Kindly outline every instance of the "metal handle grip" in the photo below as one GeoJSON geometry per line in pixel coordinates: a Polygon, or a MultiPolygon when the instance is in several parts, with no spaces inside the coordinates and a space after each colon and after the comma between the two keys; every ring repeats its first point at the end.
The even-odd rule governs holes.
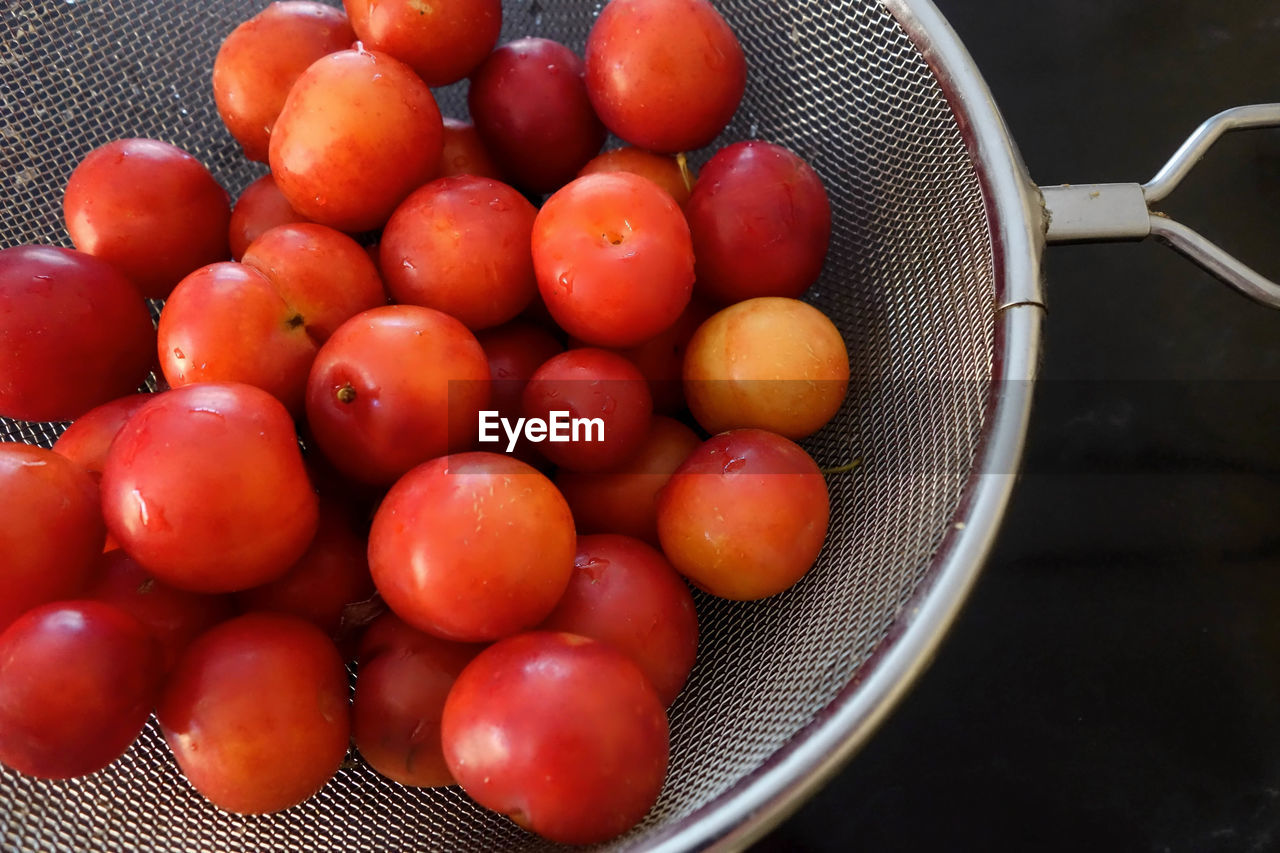
{"type": "Polygon", "coordinates": [[[1207,151],[1225,132],[1280,126],[1280,104],[1264,104],[1231,108],[1214,116],[1201,125],[1147,184],[1102,184],[1041,187],[1045,210],[1047,243],[1060,243],[1140,240],[1152,236],[1191,259],[1195,263],[1246,296],[1268,307],[1280,308],[1280,285],[1267,279],[1194,230],[1154,210],[1150,206],[1168,197],[1207,151]]]}

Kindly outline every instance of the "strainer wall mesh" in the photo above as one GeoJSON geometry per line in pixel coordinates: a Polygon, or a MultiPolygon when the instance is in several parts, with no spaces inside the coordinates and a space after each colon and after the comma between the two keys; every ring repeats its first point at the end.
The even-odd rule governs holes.
{"type": "MultiPolygon", "coordinates": [[[[992,369],[996,273],[982,192],[956,117],[921,54],[890,14],[872,0],[716,0],[745,47],[750,67],[747,97],[721,142],[756,137],[786,145],[808,159],[824,179],[835,211],[832,244],[824,275],[807,297],[834,319],[849,345],[856,380],[838,420],[804,444],[824,468],[863,459],[856,473],[831,476],[831,534],[819,563],[800,585],[768,602],[741,605],[698,597],[703,638],[694,677],[671,713],[673,752],[669,781],[654,812],[621,845],[639,844],[719,797],[791,739],[857,674],[922,581],[955,510],[981,441],[984,406],[992,369]]],[[[214,110],[208,77],[217,46],[230,29],[265,5],[259,0],[10,0],[0,3],[0,249],[32,242],[70,246],[61,218],[60,197],[71,169],[90,149],[121,136],[151,136],[182,146],[204,162],[234,196],[264,170],[245,161],[214,110]]],[[[457,790],[415,791],[379,779],[354,755],[336,779],[311,801],[274,817],[232,817],[207,806],[179,775],[153,721],[138,744],[109,769],[86,779],[56,783],[31,780],[0,767],[0,846],[6,850],[343,851],[538,849],[548,846],[474,806],[457,790]]],[[[520,0],[505,5],[504,39],[537,34],[562,40],[580,52],[599,5],[579,0],[520,0]]],[[[0,420],[0,439],[50,445],[62,426],[0,420]]],[[[465,90],[459,85],[439,93],[445,115],[465,115],[465,90]]]]}

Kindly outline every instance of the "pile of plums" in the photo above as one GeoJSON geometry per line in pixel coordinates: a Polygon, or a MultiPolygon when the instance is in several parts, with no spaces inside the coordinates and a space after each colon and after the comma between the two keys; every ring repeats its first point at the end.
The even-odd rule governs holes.
{"type": "Polygon", "coordinates": [[[745,54],[727,23],[707,0],[612,0],[596,18],[582,59],[563,43],[529,37],[495,47],[503,14],[498,0],[347,0],[345,11],[301,0],[277,1],[227,35],[212,71],[216,106],[247,157],[271,168],[235,202],[196,158],[162,140],[120,139],[88,153],[69,177],[63,211],[74,250],[29,245],[0,251],[0,416],[29,421],[74,421],[52,448],[0,445],[0,762],[25,774],[61,779],[97,772],[129,748],[153,710],[185,778],[217,807],[242,814],[284,810],[315,794],[338,770],[351,741],[372,768],[404,786],[460,785],[479,803],[552,840],[586,844],[627,832],[657,801],[669,761],[667,715],[695,665],[699,630],[690,583],[713,596],[752,601],[784,592],[816,564],[828,527],[825,475],[798,444],[838,414],[850,376],[845,344],[830,319],[799,299],[822,272],[832,220],[822,181],[796,152],[755,139],[721,147],[696,177],[685,154],[714,141],[734,115],[747,83],[745,54]],[[442,117],[431,88],[469,79],[470,122],[442,117]],[[160,392],[134,393],[154,370],[160,392]],[[628,145],[601,154],[609,131],[628,145]],[[154,325],[145,298],[166,300],[154,325]],[[345,663],[358,660],[353,702],[345,663]]]}

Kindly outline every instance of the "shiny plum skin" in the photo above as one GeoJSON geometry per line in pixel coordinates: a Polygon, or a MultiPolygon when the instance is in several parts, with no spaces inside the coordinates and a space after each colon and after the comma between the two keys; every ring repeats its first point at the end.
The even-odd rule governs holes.
{"type": "Polygon", "coordinates": [[[721,305],[761,296],[800,297],[818,278],[825,262],[831,230],[831,207],[821,179],[802,158],[782,147],[767,142],[751,141],[732,144],[720,151],[704,166],[685,210],[697,257],[698,292],[721,305]]]}
{"type": "Polygon", "coordinates": [[[556,843],[585,844],[609,840],[635,825],[654,804],[664,781],[669,749],[667,719],[660,699],[639,668],[627,656],[605,643],[567,633],[531,632],[503,640],[481,653],[458,677],[443,710],[442,737],[446,762],[463,789],[481,805],[508,815],[517,823],[556,843]]]}
{"type": "Polygon", "coordinates": [[[358,49],[333,52],[311,65],[293,86],[272,132],[269,162],[278,187],[293,209],[308,219],[349,233],[379,228],[403,198],[435,174],[442,151],[442,119],[431,92],[409,67],[385,54],[358,49]]]}
{"type": "Polygon", "coordinates": [[[470,111],[477,130],[486,147],[511,183],[527,191],[541,193],[553,191],[572,179],[585,164],[599,152],[607,133],[592,109],[583,80],[583,63],[572,50],[556,42],[539,38],[525,38],[500,46],[473,74],[468,95],[470,111]]]}
{"type": "Polygon", "coordinates": [[[224,262],[203,267],[182,280],[166,302],[158,325],[157,348],[164,379],[174,388],[209,382],[242,382],[266,391],[292,412],[301,411],[307,377],[318,347],[302,325],[289,322],[297,312],[285,301],[265,274],[253,267],[240,263],[224,262]]]}
{"type": "Polygon", "coordinates": [[[599,15],[588,37],[585,55],[587,89],[596,112],[611,131],[628,142],[646,150],[670,154],[699,148],[711,142],[731,120],[745,91],[747,65],[741,46],[729,26],[708,0],[611,0],[599,15]]]}
{"type": "MultiPolygon", "coordinates": [[[[421,650],[381,656],[362,663],[353,706],[353,738],[362,756],[378,773],[403,785],[418,787],[441,787],[456,784],[443,759],[439,738],[440,718],[447,695],[457,675],[475,653],[471,651],[455,662],[441,653],[433,655],[421,650]]],[[[468,645],[430,638],[438,646],[471,649],[468,645]]]]}
{"type": "Polygon", "coordinates": [[[369,561],[375,584],[391,610],[412,626],[441,638],[463,642],[489,642],[536,625],[549,614],[561,596],[572,572],[575,543],[573,521],[567,504],[550,480],[527,464],[500,454],[477,452],[437,458],[409,472],[392,487],[376,513],[369,538],[369,561]]]}
{"type": "Polygon", "coordinates": [[[33,421],[71,420],[99,405],[139,389],[154,360],[154,329],[141,294],[124,276],[103,261],[80,252],[51,247],[23,246],[0,251],[0,386],[0,416],[33,421]]]}
{"type": "Polygon", "coordinates": [[[437,787],[456,784],[445,763],[440,738],[440,720],[446,698],[460,671],[485,647],[442,640],[411,628],[392,613],[384,613],[368,630],[376,641],[361,642],[360,667],[353,704],[353,739],[361,754],[377,772],[401,784],[418,787],[437,787]],[[388,623],[399,623],[389,630],[388,623]]]}
{"type": "Polygon", "coordinates": [[[215,593],[236,591],[265,583],[283,574],[306,550],[317,529],[317,503],[296,440],[293,422],[283,406],[263,390],[239,383],[204,383],[169,390],[144,406],[123,427],[108,452],[101,485],[103,510],[109,530],[121,545],[148,573],[173,586],[194,592],[215,593]]]}
{"type": "Polygon", "coordinates": [[[96,568],[95,576],[83,593],[84,598],[99,601],[113,606],[135,618],[155,639],[160,654],[162,671],[168,673],[190,643],[207,630],[231,617],[234,612],[230,598],[222,595],[205,595],[177,589],[150,576],[130,557],[122,551],[114,550],[102,556],[96,568]]]}
{"type": "Polygon", "coordinates": [[[277,187],[273,178],[269,173],[251,183],[240,195],[232,210],[229,228],[229,237],[232,259],[239,261],[250,244],[268,230],[277,226],[306,220],[292,208],[277,187]]]}
{"type": "Polygon", "coordinates": [[[267,162],[271,132],[293,84],[313,62],[330,53],[350,47],[355,40],[355,34],[344,12],[321,3],[304,0],[284,0],[271,3],[261,12],[238,26],[223,42],[214,61],[212,80],[214,97],[220,116],[249,159],[267,162]]]}
{"type": "MultiPolygon", "coordinates": [[[[153,394],[140,393],[126,396],[94,408],[78,418],[67,428],[53,445],[52,450],[82,466],[96,482],[100,481],[107,454],[115,437],[128,419],[145,404],[154,398],[153,394]]],[[[110,551],[119,548],[118,543],[108,533],[103,551],[110,551]]]]}
{"type": "Polygon", "coordinates": [[[648,434],[635,454],[618,468],[599,472],[583,473],[560,469],[554,478],[574,514],[575,523],[580,534],[622,534],[658,545],[657,497],[673,473],[702,442],[694,432],[682,423],[663,416],[654,416],[648,434]]]}
{"type": "MultiPolygon", "coordinates": [[[[677,414],[684,410],[686,403],[683,382],[684,361],[688,345],[696,331],[716,311],[708,303],[695,296],[673,324],[653,337],[632,347],[612,349],[625,357],[638,367],[649,383],[656,413],[677,414]]],[[[570,346],[583,346],[582,342],[570,337],[570,346]]]]}
{"type": "Polygon", "coordinates": [[[156,397],[152,394],[138,393],[119,398],[96,407],[75,420],[59,437],[52,447],[53,451],[77,463],[99,481],[106,457],[112,442],[128,419],[144,405],[156,397]]]}
{"type": "Polygon", "coordinates": [[[91,474],[99,479],[110,446],[120,429],[142,406],[156,398],[156,394],[144,393],[135,393],[118,398],[91,409],[79,417],[64,430],[51,449],[82,466],[91,474]]]}
{"type": "Polygon", "coordinates": [[[698,423],[711,434],[739,428],[765,429],[796,440],[811,435],[828,423],[839,411],[847,393],[850,371],[848,354],[839,330],[821,311],[796,299],[764,297],[737,303],[715,314],[700,326],[687,346],[683,373],[686,399],[698,423]]]}
{"type": "Polygon", "coordinates": [[[717,435],[696,449],[677,470],[658,497],[658,527],[662,550],[675,568],[697,586],[716,596],[741,601],[762,599],[784,591],[800,580],[815,563],[824,542],[829,516],[828,490],[822,473],[806,452],[788,439],[762,430],[742,429],[717,435]]]}
{"type": "Polygon", "coordinates": [[[607,534],[579,536],[574,574],[555,611],[539,626],[540,630],[561,631],[606,642],[626,654],[644,672],[665,707],[673,704],[695,665],[698,641],[698,624],[693,600],[686,582],[654,547],[627,536],[607,534]]]}
{"type": "Polygon", "coordinates": [[[472,333],[459,321],[434,309],[396,304],[361,313],[340,327],[317,354],[308,382],[306,408],[311,430],[319,447],[331,464],[345,475],[364,483],[389,485],[418,464],[448,452],[469,448],[476,437],[478,414],[489,402],[489,369],[485,355],[472,333]]]}
{"type": "Polygon", "coordinates": [[[311,797],[336,773],[348,749],[350,715],[346,669],[332,641],[313,625],[295,617],[277,614],[255,613],[234,618],[208,631],[189,647],[170,676],[157,707],[157,716],[166,740],[185,776],[202,795],[223,810],[244,815],[282,811],[311,797]]]}
{"type": "Polygon", "coordinates": [[[154,639],[136,619],[114,607],[97,601],[58,601],[32,609],[0,633],[0,763],[22,773],[44,779],[65,779],[88,775],[103,768],[121,756],[141,732],[153,706],[161,682],[160,658],[154,639]]]}
{"type": "Polygon", "coordinates": [[[51,601],[75,597],[89,580],[104,543],[105,536],[97,482],[81,465],[49,450],[18,443],[4,443],[0,445],[0,514],[5,520],[0,526],[0,554],[4,554],[4,567],[0,574],[0,631],[32,607],[51,601]]]}
{"type": "Polygon", "coordinates": [[[352,238],[329,227],[312,223],[290,223],[273,228],[260,235],[246,250],[242,262],[259,270],[270,280],[277,291],[297,313],[290,319],[291,323],[299,324],[317,344],[322,344],[346,321],[360,312],[387,304],[387,296],[377,269],[366,251],[352,238]]]}
{"type": "Polygon", "coordinates": [[[489,54],[499,38],[502,21],[502,0],[343,0],[356,34],[370,50],[385,52],[412,67],[428,86],[437,87],[452,84],[468,76],[489,54]]]}
{"type": "MultiPolygon", "coordinates": [[[[682,209],[687,202],[692,192],[692,183],[687,181],[676,158],[666,155],[657,154],[635,147],[627,146],[602,153],[591,160],[579,172],[577,177],[604,172],[628,172],[648,179],[667,192],[682,209]]],[[[690,182],[694,176],[690,170],[690,182]]]]}
{"type": "Polygon", "coordinates": [[[557,465],[573,471],[603,471],[623,464],[637,452],[648,434],[653,408],[647,381],[636,367],[623,357],[603,349],[582,348],[571,350],[551,358],[536,371],[524,390],[522,412],[526,418],[539,418],[550,423],[553,412],[568,412],[568,419],[598,419],[601,423],[581,431],[577,440],[562,442],[543,441],[537,445],[540,452],[557,465]]]}
{"type": "Polygon", "coordinates": [[[230,197],[200,162],[178,147],[157,140],[133,138],[113,141],[91,151],[72,172],[62,204],[67,228],[76,248],[111,264],[132,281],[146,298],[164,298],[183,277],[201,266],[229,258],[230,197]]]}
{"type": "Polygon", "coordinates": [[[346,606],[370,599],[374,591],[367,560],[367,538],[358,530],[349,508],[333,501],[322,499],[316,536],[302,557],[281,577],[264,585],[237,593],[234,600],[242,612],[265,611],[294,615],[315,625],[331,637],[337,637],[346,606]]]}
{"type": "Polygon", "coordinates": [[[275,227],[264,233],[245,251],[243,264],[225,263],[206,266],[181,281],[162,310],[158,334],[159,359],[166,379],[173,388],[198,382],[223,381],[243,382],[267,390],[295,414],[302,413],[307,378],[318,349],[337,327],[355,314],[385,304],[386,297],[377,271],[361,246],[345,234],[315,223],[295,223],[275,227]]]}
{"type": "Polygon", "coordinates": [[[454,316],[472,330],[496,326],[515,318],[529,303],[537,291],[530,246],[536,208],[512,187],[492,179],[470,176],[440,178],[416,190],[395,210],[383,231],[380,246],[380,265],[390,294],[397,302],[434,308],[454,316]]]}
{"type": "Polygon", "coordinates": [[[472,123],[452,118],[443,118],[443,147],[438,176],[443,177],[470,175],[498,180],[502,178],[501,171],[484,144],[472,123]]]}
{"type": "Polygon", "coordinates": [[[694,280],[694,254],[687,224],[676,202],[653,182],[626,172],[596,173],[575,180],[552,196],[537,214],[532,235],[533,260],[540,293],[555,321],[573,336],[596,347],[630,347],[646,341],[673,325],[690,301],[694,280]]]}

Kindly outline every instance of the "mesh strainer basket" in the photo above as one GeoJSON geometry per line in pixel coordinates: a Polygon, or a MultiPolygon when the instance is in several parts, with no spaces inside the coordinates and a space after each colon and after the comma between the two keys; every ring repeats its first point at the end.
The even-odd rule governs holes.
{"type": "MultiPolygon", "coordinates": [[[[720,143],[757,136],[792,148],[811,162],[827,184],[835,215],[827,270],[807,297],[838,323],[854,361],[853,391],[838,419],[804,444],[824,468],[862,459],[858,472],[831,478],[831,533],[818,565],[797,587],[765,603],[742,604],[699,598],[702,644],[691,683],[671,711],[672,758],[667,786],[648,819],[612,847],[676,849],[743,845],[783,817],[855,750],[923,668],[974,580],[1004,510],[1025,434],[1042,311],[1038,260],[1045,239],[1164,237],[1260,299],[1276,299],[1274,287],[1183,229],[1177,235],[1148,211],[1138,184],[1048,191],[1053,215],[1026,174],[972,61],[930,3],[913,0],[715,0],[744,45],[750,68],[746,97],[720,143]]],[[[221,38],[264,5],[263,0],[0,0],[0,248],[30,243],[70,245],[61,218],[61,195],[72,167],[92,148],[122,136],[149,136],[175,143],[202,160],[235,196],[265,168],[245,161],[215,112],[208,75],[221,38]]],[[[549,846],[472,804],[459,790],[411,790],[381,779],[355,757],[317,797],[280,815],[232,816],[209,806],[182,780],[153,722],[123,759],[92,777],[55,784],[0,770],[0,846],[8,850],[355,851],[539,849],[549,846]]],[[[579,0],[517,0],[505,4],[504,40],[532,34],[557,38],[580,52],[600,4],[579,0]]],[[[1182,154],[1192,161],[1223,128],[1280,122],[1280,107],[1221,120],[1182,154]]],[[[64,425],[0,421],[0,438],[50,446],[64,425]]],[[[445,115],[465,115],[465,90],[455,86],[438,93],[445,115]]]]}

